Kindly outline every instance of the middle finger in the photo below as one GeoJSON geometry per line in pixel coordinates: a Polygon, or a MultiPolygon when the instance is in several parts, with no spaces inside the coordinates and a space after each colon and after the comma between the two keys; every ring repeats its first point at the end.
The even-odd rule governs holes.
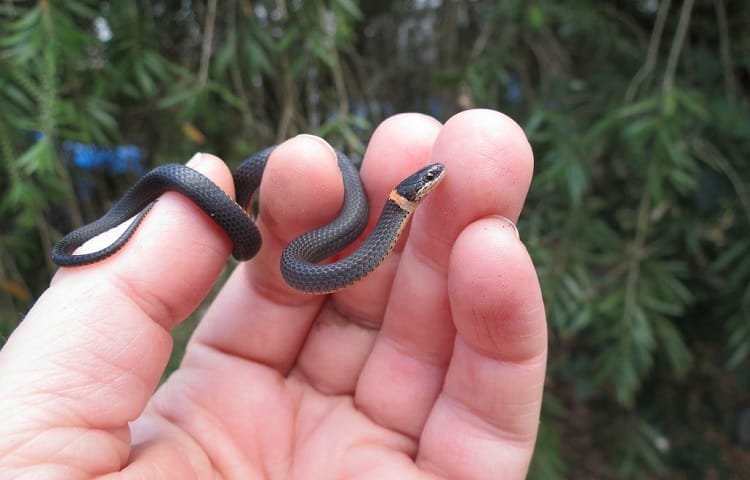
{"type": "MultiPolygon", "coordinates": [[[[360,282],[329,297],[309,334],[298,360],[298,371],[318,390],[333,394],[343,394],[352,393],[381,324],[404,242],[408,234],[408,229],[394,250],[377,269],[360,282]]],[[[364,236],[369,235],[391,190],[407,176],[428,163],[433,144],[441,128],[440,123],[430,117],[418,114],[402,114],[387,119],[376,129],[368,147],[361,171],[362,179],[365,185],[370,207],[369,220],[364,236]]],[[[346,256],[353,246],[342,254],[346,256]]]]}

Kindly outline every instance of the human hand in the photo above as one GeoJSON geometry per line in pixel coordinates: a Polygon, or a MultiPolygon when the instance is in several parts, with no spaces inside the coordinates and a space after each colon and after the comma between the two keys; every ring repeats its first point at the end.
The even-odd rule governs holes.
{"type": "MultiPolygon", "coordinates": [[[[335,217],[344,191],[332,150],[317,139],[300,135],[275,149],[263,179],[259,225],[264,243],[257,257],[237,267],[205,315],[187,347],[183,363],[154,394],[172,347],[169,331],[195,309],[211,287],[232,249],[228,238],[205,214],[177,193],[164,194],[122,252],[98,264],[62,270],[0,351],[0,409],[6,418],[0,425],[0,478],[321,478],[525,478],[536,438],[545,369],[547,340],[543,303],[534,268],[512,224],[496,216],[517,220],[531,179],[533,155],[520,127],[498,112],[478,110],[461,113],[442,125],[423,115],[398,115],[380,125],[370,142],[361,173],[369,199],[371,228],[390,189],[409,173],[432,161],[446,164],[447,177],[415,213],[408,235],[380,268],[358,284],[330,296],[311,296],[289,289],[280,277],[279,253],[292,238],[335,217]]],[[[225,165],[213,156],[201,155],[190,163],[232,195],[231,175],[225,165]]],[[[112,240],[105,234],[85,246],[93,251],[112,240]]]]}

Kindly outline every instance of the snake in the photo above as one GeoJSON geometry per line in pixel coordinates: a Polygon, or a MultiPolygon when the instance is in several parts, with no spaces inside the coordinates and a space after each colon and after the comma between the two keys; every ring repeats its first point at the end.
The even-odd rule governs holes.
{"type": "MultiPolygon", "coordinates": [[[[344,184],[343,202],[338,215],[329,223],[298,236],[283,249],[280,260],[280,269],[284,281],[295,290],[311,294],[333,293],[353,285],[375,270],[394,249],[412,214],[421,202],[445,178],[445,165],[438,163],[427,165],[404,179],[393,188],[387,198],[373,230],[349,255],[328,263],[323,262],[357,240],[367,225],[369,209],[364,189],[357,170],[349,158],[342,152],[335,150],[338,165],[344,184]]],[[[242,161],[232,172],[236,195],[235,201],[212,181],[192,168],[179,164],[167,164],[156,167],[141,177],[101,218],[74,230],[61,238],[52,249],[51,260],[60,267],[72,267],[93,264],[114,255],[127,243],[161,195],[168,191],[178,192],[200,207],[229,237],[233,244],[232,254],[237,261],[249,260],[257,254],[262,244],[261,235],[249,212],[255,192],[260,185],[265,166],[276,146],[270,146],[242,161]],[[115,241],[95,252],[75,254],[76,249],[92,238],[125,222],[134,219],[115,241]]]]}

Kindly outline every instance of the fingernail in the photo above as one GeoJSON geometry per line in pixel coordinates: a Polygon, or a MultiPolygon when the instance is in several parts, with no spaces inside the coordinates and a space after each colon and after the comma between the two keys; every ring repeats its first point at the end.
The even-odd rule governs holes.
{"type": "Polygon", "coordinates": [[[516,237],[516,238],[520,240],[520,234],[516,225],[514,222],[506,217],[499,215],[494,215],[490,217],[501,221],[504,225],[504,227],[512,229],[516,237]]]}
{"type": "Polygon", "coordinates": [[[320,137],[315,135],[304,133],[296,136],[295,138],[306,138],[317,141],[323,145],[325,145],[335,156],[335,151],[327,141],[320,137]]]}
{"type": "Polygon", "coordinates": [[[186,164],[188,166],[192,168],[194,168],[198,166],[204,160],[202,152],[196,152],[190,159],[186,164]]]}

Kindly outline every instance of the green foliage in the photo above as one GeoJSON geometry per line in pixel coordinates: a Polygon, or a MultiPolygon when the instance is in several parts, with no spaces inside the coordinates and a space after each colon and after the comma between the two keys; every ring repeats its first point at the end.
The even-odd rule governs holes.
{"type": "Polygon", "coordinates": [[[0,3],[0,312],[0,334],[6,335],[49,280],[48,249],[60,233],[99,215],[133,178],[125,174],[83,172],[72,165],[61,146],[66,139],[95,145],[136,144],[149,152],[148,164],[185,160],[197,149],[214,151],[233,162],[260,147],[302,132],[318,132],[339,146],[360,154],[373,125],[390,113],[416,109],[444,119],[464,107],[485,106],[507,112],[522,122],[535,150],[537,172],[520,227],[542,281],[552,340],[543,422],[531,478],[732,477],[737,417],[750,400],[750,200],[750,120],[747,90],[750,67],[750,13],[739,0],[631,2],[478,1],[468,2],[357,2],[353,0],[190,2],[49,1],[0,3]],[[81,202],[75,193],[80,177],[94,184],[93,198],[81,202]]]}

